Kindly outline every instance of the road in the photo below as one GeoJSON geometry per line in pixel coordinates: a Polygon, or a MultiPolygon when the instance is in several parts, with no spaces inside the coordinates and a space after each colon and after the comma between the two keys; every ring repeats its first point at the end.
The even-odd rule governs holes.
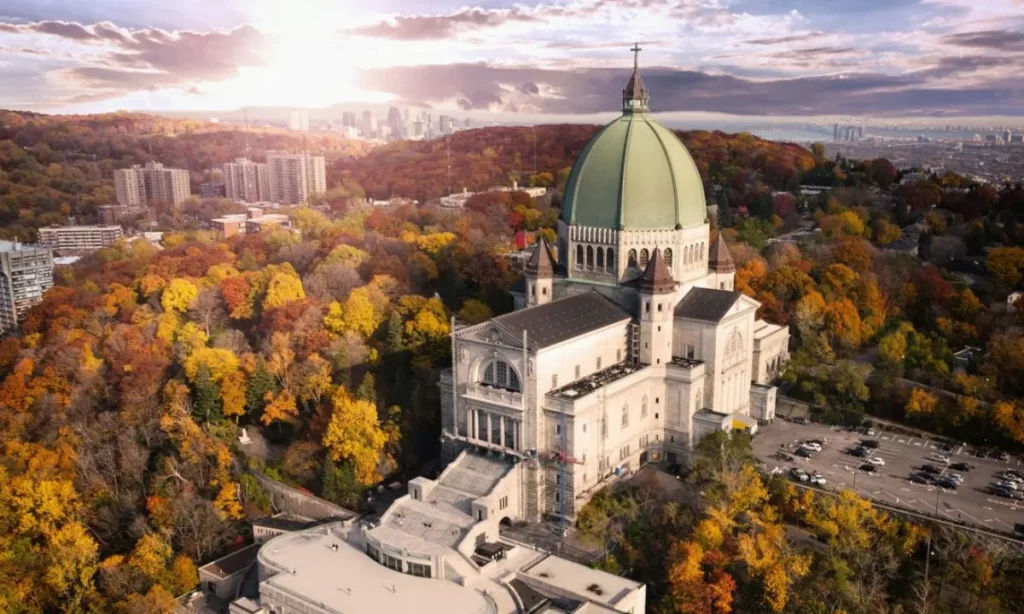
{"type": "Polygon", "coordinates": [[[1024,504],[989,495],[986,488],[999,470],[1017,466],[1020,461],[1004,462],[993,459],[977,459],[961,451],[948,453],[952,463],[963,461],[976,466],[972,471],[963,473],[965,480],[959,489],[954,491],[910,483],[907,477],[924,463],[938,464],[925,459],[930,453],[940,452],[939,443],[932,440],[886,433],[883,429],[875,438],[882,443],[875,454],[885,460],[885,467],[880,467],[876,476],[856,470],[864,461],[843,452],[858,443],[865,435],[831,430],[829,426],[817,424],[800,425],[780,420],[761,428],[754,440],[754,455],[770,469],[777,467],[787,470],[794,466],[825,475],[828,488],[840,489],[849,488],[864,497],[920,513],[940,515],[951,520],[1002,532],[1012,532],[1015,523],[1024,523],[1024,504]],[[794,456],[795,461],[780,461],[772,457],[780,450],[793,451],[798,443],[808,439],[823,439],[827,441],[822,451],[809,460],[794,456]]]}

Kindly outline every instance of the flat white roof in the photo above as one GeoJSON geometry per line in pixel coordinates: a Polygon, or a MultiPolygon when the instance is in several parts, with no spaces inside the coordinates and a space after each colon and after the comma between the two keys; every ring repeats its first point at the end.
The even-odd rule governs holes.
{"type": "Polygon", "coordinates": [[[372,560],[363,552],[333,532],[315,530],[276,538],[262,549],[260,556],[273,565],[287,570],[267,580],[263,584],[299,595],[306,601],[349,614],[488,614],[492,611],[490,603],[481,593],[446,580],[416,577],[392,570],[372,560]]]}
{"type": "Polygon", "coordinates": [[[521,571],[520,574],[541,585],[548,584],[586,598],[596,604],[606,605],[612,608],[626,596],[642,587],[643,584],[566,560],[553,555],[550,555],[528,569],[521,571]]]}

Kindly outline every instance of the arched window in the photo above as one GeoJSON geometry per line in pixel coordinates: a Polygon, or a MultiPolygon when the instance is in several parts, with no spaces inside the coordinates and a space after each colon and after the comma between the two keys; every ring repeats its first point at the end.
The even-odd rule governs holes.
{"type": "Polygon", "coordinates": [[[648,399],[646,395],[642,398],[641,413],[641,419],[645,419],[648,414],[648,399]]]}
{"type": "Polygon", "coordinates": [[[597,247],[597,253],[596,262],[597,268],[603,270],[605,266],[604,251],[603,247],[597,247]]]}
{"type": "Polygon", "coordinates": [[[704,241],[699,244],[699,260],[703,263],[706,259],[706,253],[704,241]]]}
{"type": "Polygon", "coordinates": [[[638,266],[637,255],[637,251],[634,249],[630,249],[628,253],[628,261],[627,266],[634,268],[638,266]]]}
{"type": "Polygon", "coordinates": [[[606,251],[606,269],[610,272],[615,272],[616,268],[614,249],[609,247],[606,251]]]}
{"type": "Polygon", "coordinates": [[[628,428],[629,424],[629,413],[628,404],[623,406],[622,411],[622,428],[624,429],[628,428]]]}
{"type": "Polygon", "coordinates": [[[640,268],[646,268],[649,261],[649,253],[648,249],[644,248],[640,250],[639,265],[640,268]]]}
{"type": "Polygon", "coordinates": [[[690,264],[691,259],[690,246],[684,246],[683,258],[683,262],[684,266],[690,264]]]}
{"type": "Polygon", "coordinates": [[[576,261],[575,265],[577,269],[582,269],[584,265],[584,249],[582,245],[577,245],[576,252],[576,261]]]}
{"type": "Polygon", "coordinates": [[[484,370],[482,381],[489,385],[515,391],[520,391],[521,387],[520,380],[517,374],[511,365],[503,361],[497,360],[489,363],[484,370]]]}
{"type": "Polygon", "coordinates": [[[588,269],[592,269],[594,264],[594,252],[593,247],[588,245],[586,249],[586,265],[588,269]]]}
{"type": "Polygon", "coordinates": [[[671,267],[673,263],[673,253],[671,248],[666,248],[664,251],[665,265],[671,267]]]}
{"type": "Polygon", "coordinates": [[[743,339],[741,334],[738,330],[734,330],[731,334],[727,343],[725,354],[725,360],[727,364],[733,364],[739,362],[743,359],[743,339]]]}

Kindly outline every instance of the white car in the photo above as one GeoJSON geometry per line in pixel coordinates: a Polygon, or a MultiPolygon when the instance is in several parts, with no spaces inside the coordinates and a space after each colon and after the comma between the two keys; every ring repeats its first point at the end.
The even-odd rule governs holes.
{"type": "Polygon", "coordinates": [[[826,484],[826,480],[822,474],[818,473],[814,473],[810,478],[810,483],[819,486],[823,486],[826,484]]]}
{"type": "Polygon", "coordinates": [[[1019,487],[1017,483],[1003,480],[997,482],[996,485],[1000,487],[1008,488],[1008,489],[1016,491],[1019,487]]]}
{"type": "Polygon", "coordinates": [[[964,483],[964,476],[960,474],[953,472],[945,474],[945,478],[946,477],[953,480],[960,484],[964,483]]]}
{"type": "Polygon", "coordinates": [[[929,455],[928,459],[932,461],[941,463],[948,464],[950,461],[949,457],[938,453],[934,453],[929,455]]]}
{"type": "Polygon", "coordinates": [[[873,456],[866,459],[866,462],[876,466],[885,466],[885,461],[882,457],[873,456]]]}
{"type": "Polygon", "coordinates": [[[790,470],[790,476],[794,479],[801,482],[809,482],[810,477],[804,470],[796,468],[790,470]]]}
{"type": "Polygon", "coordinates": [[[818,443],[814,442],[806,442],[802,444],[804,448],[815,452],[819,452],[822,450],[822,446],[818,443]]]}

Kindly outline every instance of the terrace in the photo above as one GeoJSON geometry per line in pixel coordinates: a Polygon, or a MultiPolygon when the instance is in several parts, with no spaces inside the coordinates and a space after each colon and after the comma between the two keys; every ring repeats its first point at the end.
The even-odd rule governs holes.
{"type": "Polygon", "coordinates": [[[567,385],[549,392],[548,395],[557,399],[574,401],[587,395],[605,386],[639,371],[645,367],[641,364],[621,362],[575,381],[567,385]]]}

